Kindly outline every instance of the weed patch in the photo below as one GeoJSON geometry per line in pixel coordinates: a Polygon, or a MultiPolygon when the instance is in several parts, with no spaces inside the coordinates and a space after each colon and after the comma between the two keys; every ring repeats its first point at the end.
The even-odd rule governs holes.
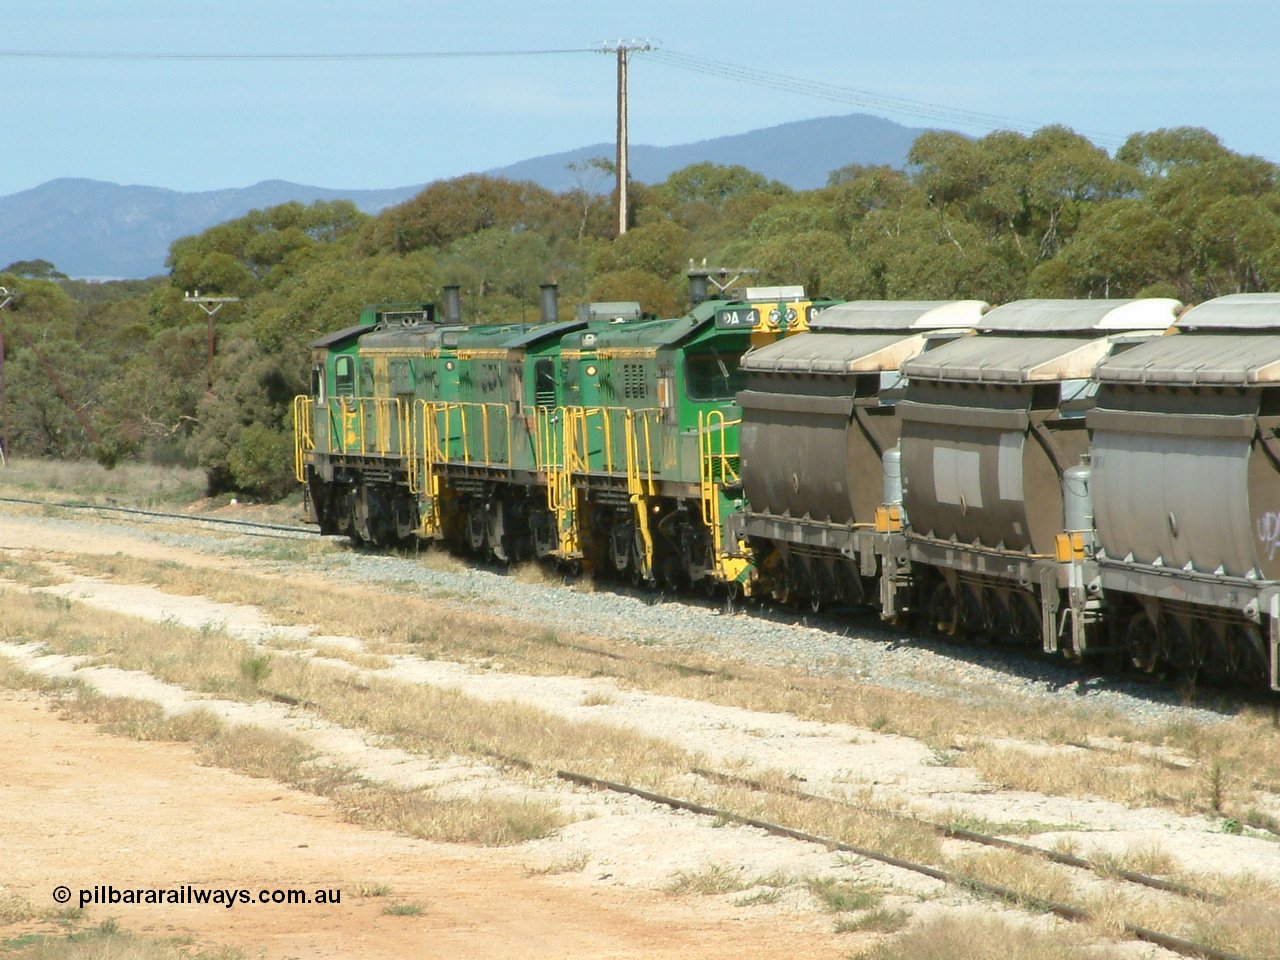
{"type": "Polygon", "coordinates": [[[881,900],[880,892],[865,885],[832,877],[814,878],[805,881],[807,889],[827,912],[849,912],[867,909],[876,906],[881,900]]]}
{"type": "Polygon", "coordinates": [[[852,917],[841,917],[837,919],[834,932],[841,933],[861,932],[894,933],[908,925],[911,916],[909,912],[903,909],[878,908],[852,917]]]}

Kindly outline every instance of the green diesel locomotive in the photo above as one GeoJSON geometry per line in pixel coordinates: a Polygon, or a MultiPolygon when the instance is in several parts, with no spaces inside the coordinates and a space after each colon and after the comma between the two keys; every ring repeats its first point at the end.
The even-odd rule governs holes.
{"type": "Polygon", "coordinates": [[[695,302],[685,316],[673,319],[644,318],[636,303],[583,304],[574,320],[560,321],[552,288],[545,288],[541,323],[464,326],[455,287],[447,290],[443,318],[432,304],[385,304],[365,308],[359,323],[313,343],[312,393],[295,401],[296,470],[321,530],[381,546],[414,536],[443,541],[456,550],[505,563],[547,558],[635,581],[733,583],[749,589],[750,562],[735,518],[742,505],[736,395],[744,384],[739,362],[745,351],[808,329],[808,320],[827,303],[813,303],[799,287],[749,288],[736,296],[705,297],[706,284],[694,277],[695,302]]]}

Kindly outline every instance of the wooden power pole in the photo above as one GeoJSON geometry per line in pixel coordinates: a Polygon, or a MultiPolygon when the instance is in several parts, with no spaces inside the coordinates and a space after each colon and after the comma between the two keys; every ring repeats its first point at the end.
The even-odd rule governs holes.
{"type": "Polygon", "coordinates": [[[0,465],[7,465],[7,457],[9,453],[9,439],[7,413],[7,402],[4,375],[4,325],[3,316],[4,310],[12,300],[13,296],[8,289],[0,286],[0,465]]]}
{"type": "Polygon", "coordinates": [[[199,306],[207,315],[207,389],[212,390],[214,378],[215,334],[214,323],[214,316],[226,302],[239,302],[240,298],[236,297],[220,297],[202,296],[198,290],[193,295],[189,292],[184,295],[184,302],[193,303],[199,306]]]}
{"type": "Polygon", "coordinates": [[[647,41],[633,41],[619,41],[614,48],[617,58],[617,113],[616,146],[617,234],[621,236],[627,232],[629,216],[628,199],[628,95],[627,88],[629,55],[635,51],[649,51],[653,46],[647,41]]]}

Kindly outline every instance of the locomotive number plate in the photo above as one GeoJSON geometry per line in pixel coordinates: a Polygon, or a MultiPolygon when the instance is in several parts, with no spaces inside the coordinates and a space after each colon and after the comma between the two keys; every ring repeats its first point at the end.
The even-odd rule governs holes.
{"type": "Polygon", "coordinates": [[[756,328],[760,323],[760,313],[757,309],[745,308],[739,308],[720,311],[716,316],[716,327],[721,328],[735,329],[756,328]]]}

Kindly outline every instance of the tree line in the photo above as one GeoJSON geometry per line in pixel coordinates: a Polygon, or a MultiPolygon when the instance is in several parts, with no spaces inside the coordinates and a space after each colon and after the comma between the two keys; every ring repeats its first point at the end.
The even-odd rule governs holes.
{"type": "MultiPolygon", "coordinates": [[[[30,456],[95,457],[109,465],[126,458],[202,466],[212,492],[233,491],[275,498],[291,484],[291,398],[305,389],[309,341],[354,322],[366,302],[437,301],[443,284],[462,287],[467,322],[500,323],[537,320],[540,283],[558,282],[563,310],[588,300],[638,300],[649,314],[674,317],[687,306],[688,262],[757,268],[759,284],[804,284],[810,295],[851,299],[982,299],[997,303],[1027,297],[1173,296],[1190,303],[1233,292],[1280,289],[1280,194],[1275,163],[1229,151],[1206,129],[1180,128],[1133,135],[1113,156],[1066,128],[1053,126],[1028,135],[1002,131],[975,139],[948,132],[927,132],[914,143],[905,169],[855,165],[833,171],[825,188],[800,192],[739,166],[695,164],[654,185],[631,185],[632,228],[615,238],[611,201],[585,184],[563,193],[477,174],[435,183],[401,205],[369,217],[347,202],[292,203],[251,213],[172,243],[164,277],[93,284],[68,279],[43,260],[13,264],[0,274],[0,283],[18,295],[5,312],[4,374],[10,454],[30,456]],[[206,389],[205,317],[183,294],[193,290],[241,299],[218,312],[214,388],[206,389]]],[[[600,161],[582,166],[583,174],[608,166],[600,161]]]]}

